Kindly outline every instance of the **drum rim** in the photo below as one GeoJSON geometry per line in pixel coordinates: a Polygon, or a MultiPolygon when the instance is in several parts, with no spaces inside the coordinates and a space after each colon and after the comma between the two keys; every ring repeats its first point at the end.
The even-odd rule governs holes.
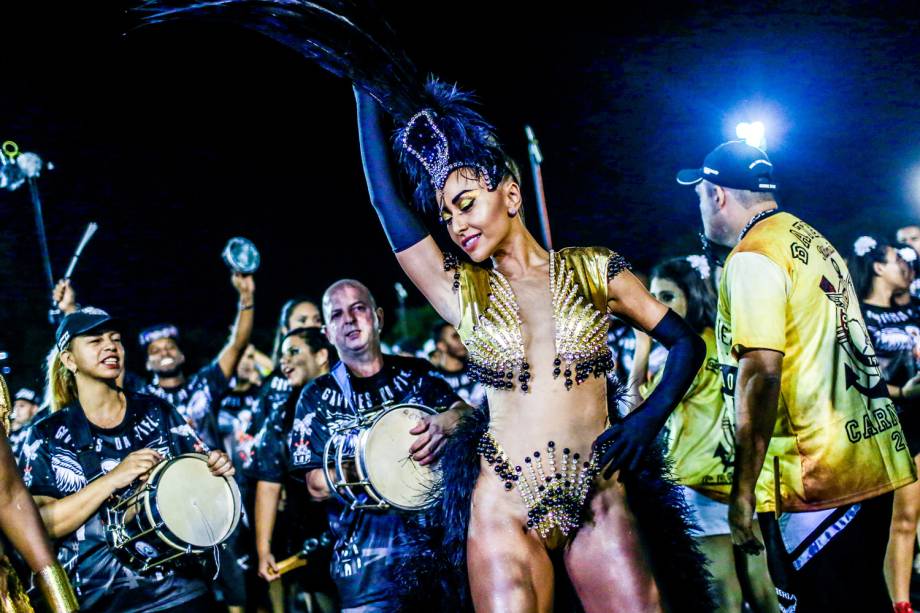
{"type": "Polygon", "coordinates": [[[322,461],[324,478],[333,495],[345,505],[350,506],[358,503],[358,498],[353,488],[360,488],[360,493],[365,493],[374,501],[402,511],[421,511],[431,506],[434,501],[418,506],[409,506],[393,503],[380,493],[367,477],[363,451],[368,432],[387,414],[394,410],[406,408],[414,408],[430,415],[435,415],[439,413],[435,408],[411,402],[377,405],[383,407],[365,428],[360,428],[360,415],[355,416],[354,425],[340,429],[343,430],[356,428],[360,430],[356,438],[355,446],[356,470],[360,481],[365,481],[367,485],[343,487],[346,493],[339,492],[334,483],[345,477],[338,472],[337,462],[330,463],[328,460],[337,458],[342,448],[345,438],[337,433],[331,434],[324,447],[322,461]],[[329,475],[330,464],[335,470],[335,481],[329,475]]]}
{"type": "Polygon", "coordinates": [[[434,501],[430,501],[423,505],[413,506],[404,505],[391,501],[374,486],[370,478],[365,459],[366,455],[364,451],[371,431],[384,416],[395,410],[409,408],[419,409],[429,415],[437,415],[438,411],[431,407],[415,403],[399,403],[387,407],[377,415],[368,427],[360,432],[356,445],[356,457],[359,461],[356,464],[359,479],[368,483],[367,489],[377,501],[385,503],[391,507],[404,511],[419,511],[430,507],[434,501]]]}
{"type": "Polygon", "coordinates": [[[207,462],[209,457],[200,453],[187,453],[175,456],[166,461],[160,463],[154,470],[148,480],[149,486],[144,496],[144,510],[156,534],[168,545],[179,551],[194,553],[202,553],[224,542],[236,529],[241,517],[241,494],[235,479],[231,477],[221,476],[230,486],[234,504],[234,520],[227,532],[215,545],[207,546],[187,544],[183,546],[176,544],[185,542],[169,528],[167,523],[163,520],[156,497],[150,496],[151,490],[155,490],[167,466],[183,458],[191,458],[207,462]],[[162,528],[155,527],[162,522],[162,528]]]}

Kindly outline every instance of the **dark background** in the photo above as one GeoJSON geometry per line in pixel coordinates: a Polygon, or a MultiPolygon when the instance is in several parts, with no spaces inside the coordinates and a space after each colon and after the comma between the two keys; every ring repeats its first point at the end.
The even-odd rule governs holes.
{"type": "MultiPolygon", "coordinates": [[[[761,119],[767,126],[767,148],[777,167],[781,205],[806,218],[845,252],[859,233],[891,234],[900,223],[916,219],[920,205],[920,77],[919,13],[914,3],[808,3],[808,9],[781,3],[747,2],[742,6],[684,3],[678,8],[652,2],[626,11],[616,3],[386,2],[379,4],[419,66],[476,91],[512,154],[526,163],[523,123],[534,126],[545,154],[544,177],[555,245],[602,244],[621,252],[643,269],[661,257],[697,252],[698,211],[694,195],[672,181],[677,168],[699,165],[706,152],[733,136],[736,122],[761,119]]],[[[365,280],[390,313],[395,303],[392,282],[403,279],[368,203],[358,156],[350,87],[273,42],[241,29],[189,23],[134,31],[125,4],[32,1],[0,16],[0,140],[12,139],[57,166],[39,179],[54,269],[61,275],[87,221],[101,224],[73,277],[79,300],[128,317],[134,327],[126,343],[133,368],[141,368],[134,332],[151,323],[170,320],[181,326],[192,365],[213,357],[223,342],[237,302],[219,253],[229,236],[246,235],[260,247],[264,266],[257,276],[257,343],[266,351],[282,301],[297,293],[320,294],[328,283],[345,275],[365,280]]],[[[47,294],[28,191],[0,192],[0,351],[9,351],[10,385],[38,384],[42,357],[51,346],[47,294]]],[[[411,289],[410,304],[422,304],[411,289]]]]}

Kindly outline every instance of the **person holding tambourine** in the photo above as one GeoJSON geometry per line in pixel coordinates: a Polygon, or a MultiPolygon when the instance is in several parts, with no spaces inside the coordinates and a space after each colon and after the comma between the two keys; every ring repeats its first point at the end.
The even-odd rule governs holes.
{"type": "Polygon", "coordinates": [[[125,354],[119,324],[102,310],[87,306],[68,315],[58,327],[47,373],[54,413],[33,426],[21,450],[20,465],[25,483],[40,510],[43,522],[58,549],[58,558],[74,584],[82,611],[133,613],[207,609],[209,599],[206,583],[189,567],[163,565],[145,573],[131,566],[107,542],[104,518],[112,500],[128,492],[131,485],[143,483],[158,463],[181,454],[195,452],[207,454],[207,463],[213,476],[230,476],[234,473],[231,461],[223,451],[209,451],[178,412],[163,399],[123,390],[125,354]]]}

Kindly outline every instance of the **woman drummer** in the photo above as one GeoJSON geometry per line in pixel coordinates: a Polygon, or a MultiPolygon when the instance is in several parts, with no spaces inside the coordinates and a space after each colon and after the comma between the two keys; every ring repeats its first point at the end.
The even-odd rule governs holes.
{"type": "MultiPolygon", "coordinates": [[[[337,362],[337,354],[320,328],[295,326],[283,335],[279,344],[280,368],[289,385],[286,400],[273,407],[256,435],[251,464],[243,471],[257,482],[254,517],[259,576],[270,582],[281,578],[272,549],[283,551],[286,557],[300,549],[306,538],[319,536],[328,526],[324,508],[309,498],[302,484],[290,481],[288,477],[289,462],[288,453],[290,440],[294,433],[296,405],[303,387],[318,376],[328,373],[331,365],[337,362]],[[284,510],[278,509],[282,498],[282,487],[285,498],[284,510]]],[[[318,570],[329,566],[313,559],[310,571],[295,574],[286,586],[288,603],[306,599],[313,611],[331,611],[335,609],[333,598],[328,595],[335,592],[327,571],[318,570]]],[[[300,430],[299,436],[307,434],[300,430]]]]}
{"type": "Polygon", "coordinates": [[[207,453],[212,475],[232,476],[232,463],[223,451],[207,451],[177,411],[162,399],[122,390],[125,356],[119,324],[103,311],[89,306],[66,316],[58,328],[47,375],[54,413],[33,427],[21,451],[20,462],[25,482],[35,500],[47,530],[58,546],[58,557],[74,584],[82,611],[141,612],[207,610],[207,586],[189,567],[160,567],[143,575],[126,564],[108,545],[103,521],[110,500],[124,494],[132,484],[142,483],[159,462],[186,452],[207,453]]]}

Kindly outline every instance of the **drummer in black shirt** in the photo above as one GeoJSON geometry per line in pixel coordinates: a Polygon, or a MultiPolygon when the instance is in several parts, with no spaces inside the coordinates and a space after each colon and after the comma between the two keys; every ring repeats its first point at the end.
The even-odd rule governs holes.
{"type": "Polygon", "coordinates": [[[468,407],[426,361],[420,359],[383,355],[379,346],[383,316],[368,289],[356,280],[341,280],[332,285],[323,296],[323,311],[328,339],[337,350],[341,361],[330,374],[318,377],[303,390],[297,406],[290,446],[292,470],[301,479],[305,478],[310,496],[316,500],[328,500],[330,527],[336,539],[331,569],[344,613],[372,613],[395,611],[398,607],[393,601],[393,570],[399,562],[398,535],[406,529],[405,519],[395,511],[351,510],[336,502],[323,474],[323,450],[332,428],[378,408],[383,402],[415,403],[446,410],[422,421],[409,432],[418,436],[409,453],[421,464],[428,465],[436,460],[446,439],[468,407]]]}
{"type": "MultiPolygon", "coordinates": [[[[329,372],[331,364],[337,362],[336,352],[319,328],[294,328],[284,335],[280,344],[281,368],[291,386],[287,401],[274,406],[256,435],[250,465],[243,470],[256,484],[255,515],[255,539],[259,562],[259,575],[269,583],[281,577],[275,561],[289,557],[301,550],[306,539],[319,537],[328,526],[323,504],[310,500],[302,482],[293,481],[290,477],[289,446],[297,401],[304,386],[316,378],[329,372]],[[284,490],[283,509],[278,509],[284,490]]],[[[324,552],[319,552],[311,558],[309,568],[286,575],[284,583],[286,598],[290,610],[327,611],[336,610],[328,572],[315,570],[324,558],[324,552]],[[305,602],[305,607],[294,607],[305,602]]]]}
{"type": "MultiPolygon", "coordinates": [[[[273,370],[262,382],[258,400],[253,409],[251,420],[246,433],[254,439],[262,429],[264,421],[275,411],[287,403],[292,391],[292,386],[282,371],[281,358],[283,341],[289,332],[296,329],[312,328],[321,329],[323,325],[322,316],[318,306],[319,302],[306,298],[294,298],[287,301],[282,308],[275,334],[272,355],[273,370]]],[[[244,457],[242,465],[244,473],[248,471],[254,456],[254,450],[251,446],[249,457],[244,457]]]]}
{"type": "Polygon", "coordinates": [[[108,545],[103,521],[112,499],[125,494],[131,485],[144,482],[153,468],[162,461],[187,452],[206,453],[212,475],[232,476],[233,464],[224,452],[207,448],[179,413],[162,399],[123,390],[125,355],[118,324],[102,310],[89,307],[73,312],[64,319],[56,332],[56,350],[49,364],[48,381],[51,389],[53,414],[33,425],[22,447],[20,463],[24,481],[40,509],[43,522],[58,549],[58,558],[69,574],[84,612],[148,613],[164,611],[209,611],[208,587],[191,568],[164,565],[142,574],[132,567],[108,545]]]}

